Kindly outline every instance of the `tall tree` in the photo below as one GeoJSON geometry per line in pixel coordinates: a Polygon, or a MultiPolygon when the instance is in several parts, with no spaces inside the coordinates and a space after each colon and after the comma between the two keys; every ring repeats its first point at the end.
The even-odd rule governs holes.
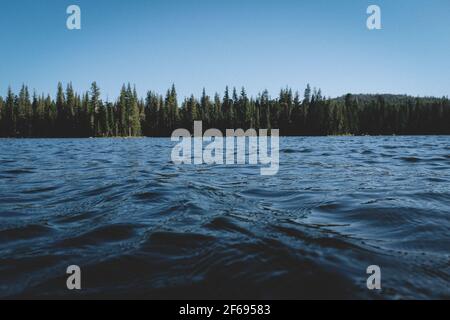
{"type": "Polygon", "coordinates": [[[96,136],[100,131],[99,115],[101,111],[102,104],[100,100],[100,90],[95,81],[91,84],[90,97],[90,98],[88,110],[89,119],[90,135],[92,136],[96,136]]]}
{"type": "Polygon", "coordinates": [[[149,91],[145,100],[139,99],[135,88],[123,85],[118,98],[114,103],[101,101],[100,90],[95,81],[88,92],[76,94],[69,82],[65,91],[59,82],[55,100],[48,95],[38,95],[34,93],[31,100],[27,86],[23,85],[16,96],[10,87],[5,97],[0,97],[0,137],[75,137],[104,136],[169,136],[174,129],[181,127],[192,128],[194,120],[203,120],[205,128],[217,127],[222,130],[229,128],[277,128],[285,135],[372,134],[450,134],[450,106],[448,97],[436,98],[432,97],[418,98],[396,95],[347,95],[333,99],[325,98],[321,91],[306,86],[302,102],[298,91],[294,94],[290,88],[282,89],[278,97],[272,99],[266,89],[255,98],[249,97],[243,87],[239,95],[234,87],[231,95],[227,86],[222,100],[217,93],[212,101],[204,88],[199,99],[192,95],[183,102],[179,109],[175,87],[171,87],[164,97],[156,93],[149,91]]]}
{"type": "Polygon", "coordinates": [[[31,124],[32,118],[32,108],[28,88],[23,84],[17,100],[17,126],[16,124],[17,135],[23,137],[27,137],[31,136],[32,130],[31,124]]]}

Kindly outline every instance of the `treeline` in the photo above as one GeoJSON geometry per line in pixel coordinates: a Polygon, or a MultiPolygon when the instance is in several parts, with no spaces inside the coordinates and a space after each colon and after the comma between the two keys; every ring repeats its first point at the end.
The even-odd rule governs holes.
{"type": "Polygon", "coordinates": [[[271,98],[266,90],[254,98],[248,96],[244,88],[240,90],[226,88],[223,96],[216,94],[212,97],[207,95],[204,89],[200,99],[193,96],[185,99],[179,107],[175,86],[171,87],[164,96],[149,90],[144,100],[138,97],[136,90],[129,85],[122,87],[119,97],[115,102],[103,101],[100,97],[100,89],[94,81],[89,92],[77,94],[70,83],[64,88],[62,84],[58,84],[56,98],[52,99],[49,95],[31,95],[27,87],[23,86],[17,95],[9,88],[6,97],[0,97],[0,137],[101,137],[124,136],[170,136],[173,130],[180,128],[192,129],[194,120],[203,120],[203,129],[216,128],[224,131],[228,128],[255,128],[280,129],[281,135],[340,135],[344,134],[365,135],[389,135],[450,134],[450,104],[448,98],[418,98],[394,95],[347,95],[336,99],[325,98],[320,91],[307,86],[302,95],[287,88],[282,90],[277,98],[271,98]]]}

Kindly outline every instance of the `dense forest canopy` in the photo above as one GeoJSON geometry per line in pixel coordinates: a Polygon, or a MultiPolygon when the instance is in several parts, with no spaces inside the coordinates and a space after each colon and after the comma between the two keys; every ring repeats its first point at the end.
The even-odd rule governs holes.
{"type": "Polygon", "coordinates": [[[17,95],[9,88],[6,97],[0,97],[0,137],[101,137],[124,136],[170,136],[173,130],[180,128],[192,129],[194,120],[203,120],[203,129],[214,128],[224,130],[228,128],[280,129],[280,135],[340,135],[344,134],[363,135],[407,135],[450,134],[450,105],[448,97],[436,98],[418,98],[401,95],[355,95],[349,94],[335,99],[325,98],[320,91],[307,86],[302,95],[287,88],[281,90],[278,98],[271,98],[266,90],[254,98],[248,96],[244,88],[240,90],[226,88],[222,96],[216,93],[213,97],[207,95],[204,89],[200,99],[190,95],[179,107],[175,86],[171,87],[164,96],[149,90],[145,99],[139,98],[135,89],[129,85],[123,85],[118,99],[114,102],[101,101],[99,88],[94,81],[89,92],[77,94],[70,83],[64,88],[62,84],[58,83],[56,98],[52,99],[49,95],[31,95],[25,84],[17,95]]]}

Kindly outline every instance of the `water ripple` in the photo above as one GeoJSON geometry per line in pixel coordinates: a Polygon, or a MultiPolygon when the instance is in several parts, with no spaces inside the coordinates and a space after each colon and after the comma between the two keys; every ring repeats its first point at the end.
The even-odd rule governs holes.
{"type": "Polygon", "coordinates": [[[171,143],[170,139],[41,139],[1,140],[0,173],[0,298],[70,297],[70,292],[64,288],[66,267],[70,264],[81,265],[84,276],[82,297],[143,298],[263,298],[381,298],[365,289],[366,267],[375,263],[383,268],[383,298],[449,298],[450,170],[449,137],[313,137],[307,138],[281,138],[280,169],[276,176],[260,176],[259,166],[192,165],[174,166],[170,161],[171,143]]]}

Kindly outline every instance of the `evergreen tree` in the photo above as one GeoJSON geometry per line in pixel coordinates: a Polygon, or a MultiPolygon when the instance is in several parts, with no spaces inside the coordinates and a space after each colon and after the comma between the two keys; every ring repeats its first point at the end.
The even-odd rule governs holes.
{"type": "Polygon", "coordinates": [[[65,97],[62,83],[60,82],[59,82],[57,87],[56,106],[56,112],[55,114],[56,118],[55,123],[56,129],[56,133],[55,131],[56,136],[64,137],[66,136],[65,115],[65,97]]]}
{"type": "Polygon", "coordinates": [[[167,91],[165,102],[167,112],[168,124],[168,129],[170,132],[177,128],[177,126],[179,119],[179,115],[177,97],[175,86],[176,85],[172,85],[171,89],[167,91]]]}
{"type": "Polygon", "coordinates": [[[76,97],[71,83],[69,83],[66,88],[66,103],[65,103],[62,111],[61,120],[63,123],[64,136],[73,136],[76,128],[76,122],[74,116],[75,116],[76,102],[76,97]]]}
{"type": "MultiPolygon", "coordinates": [[[[225,90],[224,96],[222,104],[223,124],[221,128],[223,130],[229,128],[233,128],[234,126],[234,111],[233,102],[231,98],[230,97],[228,85],[225,90]]],[[[234,92],[235,94],[235,89],[234,92]]]]}
{"type": "Polygon", "coordinates": [[[310,85],[306,87],[302,102],[297,90],[294,95],[290,88],[282,89],[278,97],[271,99],[266,89],[254,99],[248,96],[243,87],[239,95],[234,87],[231,96],[227,86],[222,100],[217,93],[212,101],[204,88],[199,101],[192,95],[178,107],[177,96],[174,84],[167,92],[165,97],[149,91],[145,100],[139,99],[135,88],[123,85],[118,98],[115,103],[103,102],[100,97],[100,89],[94,81],[89,91],[79,95],[75,93],[70,82],[65,91],[59,82],[55,100],[48,96],[33,94],[32,99],[26,86],[22,86],[17,97],[9,87],[6,97],[0,97],[0,137],[84,137],[95,136],[99,137],[114,136],[169,136],[174,129],[181,127],[191,128],[195,120],[202,120],[205,128],[217,127],[223,131],[228,128],[253,128],[280,129],[282,135],[369,134],[373,135],[386,134],[450,134],[450,106],[448,97],[435,98],[431,97],[419,98],[395,95],[347,95],[333,99],[325,98],[320,90],[311,90],[310,85]]]}
{"type": "Polygon", "coordinates": [[[141,126],[140,124],[141,120],[137,94],[135,88],[134,88],[132,92],[130,85],[128,85],[127,94],[128,98],[128,102],[127,106],[129,119],[129,128],[128,135],[131,136],[140,136],[141,134],[141,126]]]}
{"type": "Polygon", "coordinates": [[[102,105],[100,98],[100,90],[95,81],[91,85],[90,95],[90,99],[88,108],[89,124],[89,128],[90,136],[96,136],[100,131],[100,116],[102,105]]]}
{"type": "Polygon", "coordinates": [[[9,86],[8,90],[4,105],[2,118],[3,120],[2,127],[3,125],[3,132],[5,137],[12,137],[16,136],[16,117],[15,102],[16,98],[12,91],[12,90],[9,86]]]}
{"type": "Polygon", "coordinates": [[[32,108],[28,89],[24,84],[20,91],[17,101],[17,119],[16,130],[17,130],[16,134],[21,137],[27,137],[31,136],[32,130],[31,124],[32,118],[32,108]]]}

